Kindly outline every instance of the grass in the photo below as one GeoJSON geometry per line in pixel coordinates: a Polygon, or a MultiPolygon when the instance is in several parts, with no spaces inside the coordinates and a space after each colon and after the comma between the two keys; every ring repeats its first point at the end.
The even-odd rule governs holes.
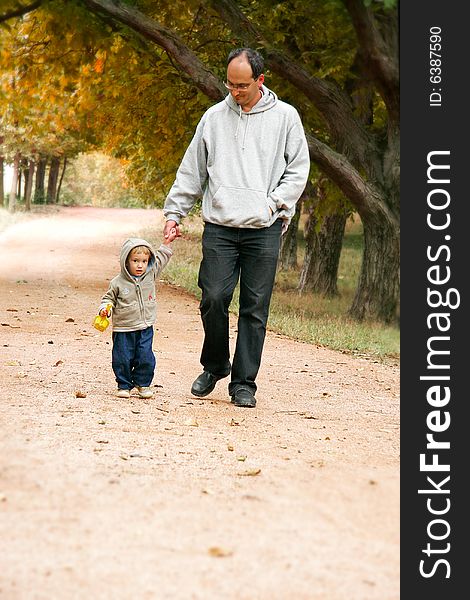
{"type": "MultiPolygon", "coordinates": [[[[396,360],[399,356],[399,328],[373,322],[359,323],[347,317],[347,311],[353,299],[359,275],[362,255],[362,224],[356,220],[348,223],[339,265],[338,286],[340,295],[336,298],[328,299],[317,294],[307,293],[299,295],[297,288],[300,272],[300,266],[297,270],[277,273],[268,323],[268,329],[295,339],[345,352],[363,355],[380,360],[396,360]]],[[[199,299],[200,291],[197,285],[197,275],[201,257],[201,247],[200,238],[202,230],[202,223],[200,217],[189,217],[184,222],[182,228],[183,236],[173,244],[175,253],[163,275],[168,282],[178,285],[199,299]]],[[[303,237],[299,233],[298,246],[298,264],[302,264],[305,249],[303,237]]],[[[231,312],[238,313],[238,288],[231,303],[231,312]]],[[[148,237],[155,245],[159,245],[161,238],[156,238],[154,232],[147,232],[148,237]]]]}

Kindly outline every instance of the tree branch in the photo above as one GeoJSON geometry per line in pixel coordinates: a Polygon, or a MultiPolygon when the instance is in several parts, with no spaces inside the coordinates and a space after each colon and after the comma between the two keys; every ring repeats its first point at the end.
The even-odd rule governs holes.
{"type": "Polygon", "coordinates": [[[381,165],[377,162],[371,161],[371,157],[376,150],[374,143],[370,135],[355,118],[350,100],[338,86],[334,84],[313,76],[300,66],[297,61],[290,59],[286,53],[275,50],[266,38],[253,25],[242,12],[234,0],[208,0],[211,6],[229,26],[232,31],[248,45],[255,48],[263,47],[269,67],[275,72],[286,80],[290,82],[306,96],[315,106],[322,116],[327,125],[334,143],[338,150],[347,154],[354,163],[368,170],[373,166],[373,177],[380,179],[381,165]],[[345,132],[347,132],[348,141],[345,140],[345,132]]]}
{"type": "Polygon", "coordinates": [[[174,32],[134,8],[118,0],[83,0],[84,4],[94,13],[107,15],[130,28],[141,35],[162,47],[175,61],[182,70],[189,75],[191,79],[198,88],[211,99],[217,101],[225,97],[226,91],[219,79],[212,73],[174,32]]]}
{"type": "Polygon", "coordinates": [[[0,23],[4,22],[10,19],[19,17],[23,16],[28,13],[33,11],[39,7],[42,4],[43,0],[34,0],[31,4],[24,6],[20,6],[16,9],[15,9],[3,14],[0,14],[0,23]]]}
{"type": "Polygon", "coordinates": [[[398,224],[398,219],[382,200],[383,192],[365,180],[360,174],[347,160],[344,156],[336,152],[312,135],[306,133],[310,156],[328,178],[335,183],[356,208],[361,218],[365,219],[379,215],[391,223],[398,224]]]}
{"type": "Polygon", "coordinates": [[[358,40],[363,67],[374,82],[387,107],[389,118],[393,123],[399,123],[399,78],[398,55],[398,39],[396,9],[390,11],[382,17],[382,32],[376,18],[370,7],[366,7],[363,0],[343,0],[350,15],[358,40]]]}

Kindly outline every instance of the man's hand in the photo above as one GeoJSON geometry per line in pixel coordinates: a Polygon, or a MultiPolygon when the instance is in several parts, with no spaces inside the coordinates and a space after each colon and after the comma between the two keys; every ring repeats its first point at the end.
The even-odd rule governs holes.
{"type": "Polygon", "coordinates": [[[163,232],[164,242],[166,243],[170,243],[176,238],[182,236],[179,229],[179,225],[173,220],[168,220],[165,224],[163,232]]]}

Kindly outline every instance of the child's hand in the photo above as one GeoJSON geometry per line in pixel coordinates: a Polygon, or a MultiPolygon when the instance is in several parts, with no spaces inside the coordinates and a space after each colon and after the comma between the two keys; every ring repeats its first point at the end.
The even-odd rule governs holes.
{"type": "Polygon", "coordinates": [[[99,315],[102,317],[109,317],[111,313],[111,311],[106,308],[104,308],[99,311],[99,315]]]}
{"type": "Polygon", "coordinates": [[[179,225],[173,220],[168,220],[170,221],[166,221],[163,234],[164,244],[172,243],[174,239],[181,236],[179,229],[179,225]]]}

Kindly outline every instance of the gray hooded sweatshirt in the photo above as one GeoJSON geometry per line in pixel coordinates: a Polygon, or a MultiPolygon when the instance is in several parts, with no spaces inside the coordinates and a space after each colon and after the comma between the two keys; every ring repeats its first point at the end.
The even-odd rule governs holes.
{"type": "Polygon", "coordinates": [[[102,299],[98,312],[103,309],[110,303],[112,307],[112,322],[113,332],[125,332],[141,330],[153,325],[156,320],[156,279],[171,257],[172,251],[169,247],[162,244],[159,249],[155,252],[150,243],[143,239],[137,238],[129,238],[123,243],[120,254],[121,273],[111,280],[108,290],[102,299]],[[132,249],[138,246],[147,246],[150,251],[150,257],[146,272],[141,277],[133,277],[129,272],[126,265],[127,258],[132,249]]]}
{"type": "Polygon", "coordinates": [[[175,181],[166,199],[164,213],[167,220],[171,219],[179,223],[188,213],[197,199],[202,198],[202,215],[204,221],[225,226],[247,228],[258,228],[267,227],[280,217],[288,224],[295,211],[295,205],[306,185],[310,164],[307,142],[300,118],[295,108],[279,100],[274,92],[262,85],[262,97],[249,112],[244,112],[230,94],[222,101],[208,109],[201,119],[179,167],[175,181]]]}

